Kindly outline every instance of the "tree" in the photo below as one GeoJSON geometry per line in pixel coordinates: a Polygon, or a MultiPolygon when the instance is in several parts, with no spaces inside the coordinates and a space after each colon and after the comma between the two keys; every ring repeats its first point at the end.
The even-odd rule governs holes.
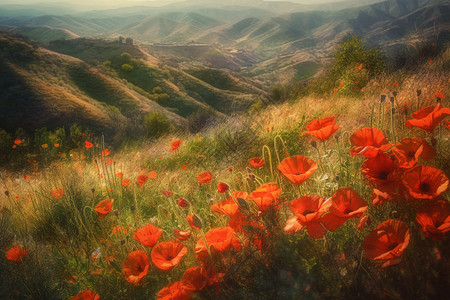
{"type": "Polygon", "coordinates": [[[120,44],[123,44],[124,42],[124,37],[123,36],[119,36],[118,40],[120,44]]]}
{"type": "Polygon", "coordinates": [[[133,43],[133,39],[129,37],[128,36],[125,40],[125,43],[129,45],[132,45],[133,43]]]}
{"type": "Polygon", "coordinates": [[[355,69],[363,69],[367,70],[370,76],[380,73],[384,69],[385,61],[379,50],[372,48],[367,48],[364,41],[354,34],[349,34],[340,42],[334,52],[334,58],[331,67],[331,73],[332,77],[338,78],[347,71],[355,69]]]}

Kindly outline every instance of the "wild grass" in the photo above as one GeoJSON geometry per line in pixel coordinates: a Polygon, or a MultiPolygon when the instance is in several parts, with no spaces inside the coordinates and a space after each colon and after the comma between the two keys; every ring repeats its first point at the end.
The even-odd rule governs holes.
{"type": "MultiPolygon", "coordinates": [[[[266,243],[260,250],[241,234],[237,234],[244,246],[241,250],[213,263],[214,270],[225,273],[218,286],[207,287],[194,296],[199,299],[362,299],[444,299],[449,283],[448,271],[449,267],[448,238],[438,241],[430,240],[421,233],[414,217],[419,204],[402,201],[387,203],[374,207],[370,199],[370,187],[360,171],[363,159],[349,155],[351,134],[363,127],[375,127],[381,130],[393,145],[404,137],[420,137],[435,141],[437,157],[426,164],[441,169],[449,175],[450,144],[448,130],[441,124],[433,135],[403,126],[410,113],[435,102],[434,95],[438,90],[448,96],[448,73],[444,70],[430,72],[431,65],[426,65],[423,72],[390,76],[381,75],[370,82],[362,96],[356,97],[333,93],[327,96],[308,95],[282,104],[272,105],[247,117],[237,116],[193,134],[178,132],[151,143],[143,142],[140,146],[113,151],[105,157],[105,143],[101,139],[93,140],[93,148],[76,148],[67,159],[56,160],[48,166],[19,174],[1,170],[0,198],[1,296],[5,299],[66,299],[86,289],[94,290],[103,299],[152,299],[166,285],[180,280],[186,268],[200,265],[194,254],[195,244],[212,228],[228,226],[228,218],[211,212],[211,205],[226,199],[217,189],[218,181],[227,183],[232,191],[253,191],[265,182],[276,182],[282,191],[279,211],[270,210],[257,218],[255,204],[247,200],[248,215],[265,226],[263,232],[247,228],[248,239],[265,237],[266,243]],[[292,213],[288,202],[303,195],[316,194],[329,199],[338,188],[351,187],[367,202],[372,223],[362,230],[355,230],[358,220],[349,220],[342,227],[320,239],[312,239],[305,231],[289,235],[282,230],[292,213]],[[141,250],[150,255],[151,250],[132,238],[136,230],[150,223],[164,231],[158,242],[174,240],[174,229],[193,231],[191,238],[184,243],[189,251],[177,267],[168,272],[160,271],[152,262],[142,284],[136,287],[125,281],[121,265],[130,251],[141,250]],[[383,269],[365,256],[362,244],[365,237],[379,224],[388,219],[403,220],[412,232],[411,243],[404,253],[400,264],[383,269]],[[319,169],[301,185],[293,185],[277,168],[283,158],[302,154],[318,163],[319,169]],[[328,141],[312,143],[311,137],[301,135],[310,120],[334,116],[340,128],[328,141]],[[22,262],[16,263],[7,260],[3,254],[16,244],[24,246],[29,254],[22,262]],[[94,209],[103,199],[114,199],[113,208],[105,218],[99,218],[94,209]],[[191,229],[186,216],[194,213],[199,216],[203,228],[198,231],[191,229]],[[205,170],[212,174],[211,184],[200,184],[196,177],[205,170]],[[247,163],[253,157],[263,158],[266,163],[261,169],[255,169],[247,163]],[[188,209],[182,209],[175,203],[181,196],[192,204],[188,209]],[[137,182],[138,175],[157,173],[141,186],[137,182]],[[171,142],[179,138],[183,143],[171,153],[171,142]],[[382,104],[379,94],[389,94],[382,104]],[[399,108],[408,105],[408,116],[399,108]],[[168,197],[162,193],[166,189],[174,193],[168,197]],[[125,178],[132,183],[127,186],[121,184],[125,178]],[[393,89],[398,95],[390,101],[393,89]]],[[[448,97],[444,97],[441,104],[448,108],[448,97]]],[[[448,191],[442,196],[448,200],[448,191]]]]}

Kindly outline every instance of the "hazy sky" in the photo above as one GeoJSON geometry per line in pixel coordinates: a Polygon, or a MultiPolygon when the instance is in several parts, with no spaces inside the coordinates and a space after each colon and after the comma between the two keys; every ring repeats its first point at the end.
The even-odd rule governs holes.
{"type": "MultiPolygon", "coordinates": [[[[79,6],[102,7],[106,8],[109,7],[115,7],[137,5],[162,5],[177,2],[186,1],[184,0],[0,0],[0,4],[31,4],[44,3],[67,4],[79,6]]],[[[265,0],[268,1],[287,1],[300,3],[311,4],[328,2],[332,2],[343,1],[341,0],[265,0]]],[[[211,2],[226,2],[226,0],[211,0],[211,2]]]]}

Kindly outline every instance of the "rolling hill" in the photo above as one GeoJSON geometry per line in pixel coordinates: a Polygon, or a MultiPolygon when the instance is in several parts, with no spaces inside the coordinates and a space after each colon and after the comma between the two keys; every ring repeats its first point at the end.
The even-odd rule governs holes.
{"type": "Polygon", "coordinates": [[[0,62],[1,66],[0,75],[0,127],[11,131],[20,127],[30,131],[42,127],[53,128],[71,125],[77,123],[89,128],[95,132],[113,136],[123,133],[132,118],[137,121],[149,112],[157,111],[167,116],[175,125],[180,126],[185,123],[185,117],[199,110],[213,109],[218,114],[229,113],[247,108],[257,95],[265,93],[248,83],[240,83],[239,79],[232,77],[227,73],[222,74],[222,79],[234,80],[241,89],[233,91],[222,89],[214,86],[215,82],[209,78],[209,83],[200,79],[201,69],[193,76],[180,69],[164,65],[140,47],[101,40],[77,39],[61,41],[50,45],[49,49],[43,48],[25,39],[5,34],[0,34],[0,62]],[[124,70],[123,64],[133,65],[132,70],[124,70]]]}

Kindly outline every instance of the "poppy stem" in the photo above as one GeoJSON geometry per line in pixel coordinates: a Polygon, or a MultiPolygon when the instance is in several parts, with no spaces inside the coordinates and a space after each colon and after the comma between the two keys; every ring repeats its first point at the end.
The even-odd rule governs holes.
{"type": "Polygon", "coordinates": [[[274,178],[273,169],[272,158],[270,148],[266,145],[264,145],[262,149],[262,156],[265,161],[264,150],[266,150],[268,154],[270,168],[272,179],[274,178]]]}

